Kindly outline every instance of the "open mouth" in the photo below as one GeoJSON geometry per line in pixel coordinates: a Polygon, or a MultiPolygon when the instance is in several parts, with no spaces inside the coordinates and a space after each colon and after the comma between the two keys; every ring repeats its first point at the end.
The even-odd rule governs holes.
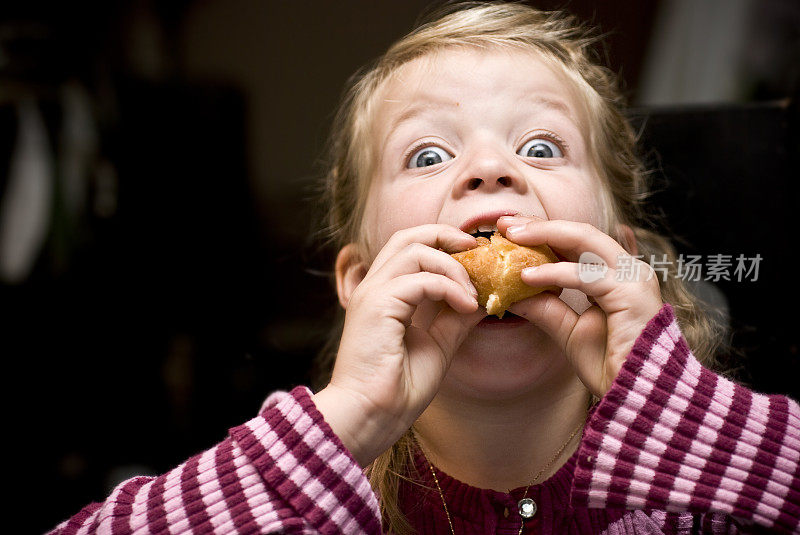
{"type": "Polygon", "coordinates": [[[498,230],[496,224],[481,224],[475,228],[467,230],[467,233],[475,237],[481,237],[490,238],[498,230]]]}
{"type": "Polygon", "coordinates": [[[476,237],[490,237],[493,233],[497,231],[497,222],[501,217],[519,215],[521,211],[514,209],[498,209],[476,214],[462,222],[459,228],[463,231],[476,237]]]}
{"type": "Polygon", "coordinates": [[[489,326],[516,326],[528,323],[526,319],[520,316],[514,314],[506,310],[502,319],[497,317],[496,315],[489,315],[481,320],[480,325],[489,326]]]}

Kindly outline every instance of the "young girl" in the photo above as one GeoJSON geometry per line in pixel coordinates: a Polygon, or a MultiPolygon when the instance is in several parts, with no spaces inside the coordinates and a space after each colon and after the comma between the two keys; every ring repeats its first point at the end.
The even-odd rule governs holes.
{"type": "Polygon", "coordinates": [[[303,387],[270,396],[257,418],[231,430],[228,439],[159,478],[139,477],[122,483],[104,503],[91,505],[56,528],[56,533],[127,532],[300,533],[675,533],[798,532],[800,527],[800,407],[786,397],[757,395],[711,372],[699,363],[714,354],[715,332],[675,276],[661,282],[636,256],[670,252],[666,240],[644,229],[638,201],[645,192],[633,134],[622,115],[612,77],[587,57],[591,41],[570,20],[517,4],[472,4],[449,9],[399,41],[351,87],[335,123],[329,179],[331,230],[341,249],[335,265],[338,296],[346,312],[330,381],[315,394],[303,387]],[[475,234],[496,229],[519,245],[548,244],[564,261],[523,271],[526,284],[564,288],[517,303],[502,320],[486,315],[464,268],[448,254],[475,246],[475,234]],[[599,256],[609,268],[597,281],[579,276],[578,261],[585,252],[599,256]],[[624,266],[637,268],[640,276],[621,276],[624,266]]]}

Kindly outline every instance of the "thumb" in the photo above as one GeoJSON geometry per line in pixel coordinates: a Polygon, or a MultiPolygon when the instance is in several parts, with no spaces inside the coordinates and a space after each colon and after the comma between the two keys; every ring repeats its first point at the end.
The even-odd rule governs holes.
{"type": "Polygon", "coordinates": [[[595,304],[579,315],[569,305],[553,294],[543,293],[520,302],[510,308],[512,312],[527,319],[540,328],[553,339],[566,356],[578,376],[592,394],[602,397],[609,387],[605,369],[606,324],[605,313],[595,304]]]}
{"type": "Polygon", "coordinates": [[[448,361],[450,360],[471,330],[476,325],[486,316],[485,310],[479,307],[475,312],[467,314],[459,313],[449,307],[445,307],[437,316],[430,325],[428,329],[429,334],[436,342],[448,361]]]}
{"type": "Polygon", "coordinates": [[[549,292],[544,292],[514,304],[509,310],[513,313],[523,317],[541,329],[556,342],[558,346],[564,353],[568,353],[569,343],[580,316],[566,303],[557,296],[549,292]]]}

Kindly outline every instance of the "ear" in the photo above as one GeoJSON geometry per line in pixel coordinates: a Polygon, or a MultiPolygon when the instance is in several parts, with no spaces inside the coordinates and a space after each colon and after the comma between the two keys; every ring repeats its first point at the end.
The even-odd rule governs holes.
{"type": "Polygon", "coordinates": [[[638,247],[633,229],[629,226],[620,224],[617,229],[618,236],[620,237],[620,243],[630,255],[635,256],[638,254],[638,247]]]}
{"type": "Polygon", "coordinates": [[[337,256],[335,266],[336,284],[337,292],[341,306],[346,309],[353,292],[367,274],[367,265],[362,259],[356,244],[350,243],[341,249],[337,256]]]}

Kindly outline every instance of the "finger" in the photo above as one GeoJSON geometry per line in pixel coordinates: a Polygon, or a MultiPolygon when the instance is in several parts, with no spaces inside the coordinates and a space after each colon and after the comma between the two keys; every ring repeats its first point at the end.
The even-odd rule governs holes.
{"type": "Polygon", "coordinates": [[[579,315],[560,299],[550,294],[541,294],[517,303],[509,309],[514,313],[524,317],[540,328],[553,339],[565,355],[586,387],[595,395],[602,396],[607,390],[607,382],[604,370],[605,362],[604,358],[607,332],[606,316],[599,307],[593,306],[579,315]]]}
{"type": "Polygon", "coordinates": [[[461,284],[468,292],[477,298],[477,293],[464,266],[447,253],[420,243],[416,242],[408,245],[388,260],[373,273],[376,280],[388,280],[400,276],[424,271],[443,275],[461,284]]]}
{"type": "Polygon", "coordinates": [[[452,358],[472,328],[484,318],[486,314],[479,310],[466,314],[461,314],[450,308],[443,308],[432,323],[426,330],[430,337],[435,343],[444,359],[445,367],[449,366],[452,358]]]}
{"type": "Polygon", "coordinates": [[[523,282],[534,287],[554,286],[579,290],[589,297],[600,300],[615,288],[614,274],[612,270],[600,271],[587,271],[582,263],[563,262],[544,264],[539,266],[526,268],[521,271],[520,276],[523,282]]]}
{"type": "MultiPolygon", "coordinates": [[[[431,301],[424,302],[417,307],[412,317],[412,325],[426,332],[427,332],[441,313],[443,311],[452,309],[445,302],[441,301],[438,302],[431,301]]],[[[474,313],[478,315],[476,323],[488,315],[484,307],[479,307],[474,313]]],[[[463,314],[458,313],[459,316],[468,316],[473,313],[463,314]]]]}
{"type": "Polygon", "coordinates": [[[437,316],[428,329],[428,331],[446,355],[452,356],[460,346],[472,328],[476,326],[486,315],[485,310],[479,309],[469,314],[460,314],[450,309],[444,309],[437,316]]]}
{"type": "Polygon", "coordinates": [[[393,299],[387,303],[389,307],[397,307],[397,309],[388,311],[405,324],[409,324],[414,311],[416,307],[427,301],[441,301],[447,304],[456,311],[462,313],[470,313],[476,311],[478,307],[477,300],[460,284],[442,275],[426,272],[419,272],[414,274],[404,275],[391,280],[387,284],[388,295],[393,299]]]}
{"type": "Polygon", "coordinates": [[[505,234],[508,239],[522,245],[537,245],[546,244],[564,258],[573,262],[594,260],[592,254],[611,268],[617,267],[619,258],[631,256],[622,246],[609,236],[590,224],[563,220],[552,220],[548,221],[528,218],[519,218],[503,217],[498,220],[498,229],[505,234]]]}
{"type": "Polygon", "coordinates": [[[419,243],[435,249],[441,249],[452,252],[462,251],[478,245],[474,237],[453,226],[441,224],[427,224],[400,230],[393,234],[378,254],[373,262],[372,267],[378,269],[390,258],[412,243],[419,243]]]}
{"type": "Polygon", "coordinates": [[[573,329],[571,336],[567,344],[566,354],[577,375],[592,394],[598,397],[604,396],[610,385],[606,371],[607,323],[607,316],[598,306],[592,306],[581,314],[580,320],[573,329]]]}
{"type": "Polygon", "coordinates": [[[412,318],[412,325],[426,332],[441,311],[450,308],[445,302],[435,302],[431,301],[420,304],[415,311],[412,318]]]}
{"type": "Polygon", "coordinates": [[[516,303],[509,308],[510,312],[523,317],[541,329],[554,340],[559,348],[566,353],[569,346],[572,334],[580,316],[560,298],[550,293],[543,293],[516,303]]]}

